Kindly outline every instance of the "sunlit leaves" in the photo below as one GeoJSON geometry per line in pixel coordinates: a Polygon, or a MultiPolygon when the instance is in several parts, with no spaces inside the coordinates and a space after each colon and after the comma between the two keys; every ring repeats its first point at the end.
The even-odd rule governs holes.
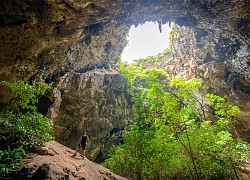
{"type": "Polygon", "coordinates": [[[0,82],[0,85],[2,85],[6,86],[10,88],[13,96],[4,103],[8,103],[11,108],[11,111],[31,110],[35,110],[37,108],[34,106],[38,101],[37,96],[44,93],[48,86],[49,85],[43,84],[30,84],[26,81],[20,80],[21,81],[13,82],[6,82],[4,81],[0,82]]]}
{"type": "Polygon", "coordinates": [[[17,138],[17,142],[14,143],[17,145],[27,147],[43,144],[46,140],[50,140],[52,135],[48,134],[51,132],[52,128],[46,117],[41,114],[37,112],[36,104],[38,103],[38,96],[44,94],[46,89],[47,89],[48,85],[44,84],[33,83],[31,84],[26,81],[21,80],[16,82],[2,82],[1,84],[6,86],[10,88],[12,95],[7,101],[6,99],[5,105],[0,114],[1,117],[5,118],[5,122],[6,121],[11,124],[12,131],[16,132],[15,138],[17,138]]]}
{"type": "MultiPolygon", "coordinates": [[[[171,81],[162,70],[154,69],[143,70],[132,65],[134,72],[130,72],[133,76],[124,74],[125,77],[130,77],[131,87],[131,94],[133,106],[134,116],[136,124],[132,125],[124,137],[124,144],[120,145],[116,151],[111,154],[111,159],[106,160],[106,165],[110,168],[123,175],[132,179],[234,179],[239,170],[238,165],[241,160],[245,161],[250,160],[250,155],[249,144],[234,138],[230,131],[233,126],[232,122],[240,115],[240,111],[238,107],[230,105],[224,98],[211,94],[206,95],[207,100],[202,93],[201,82],[197,79],[191,79],[186,81],[179,77],[173,77],[171,81]],[[207,119],[205,106],[209,107],[213,114],[213,120],[207,119]],[[124,152],[129,158],[125,156],[120,152],[124,152]],[[119,166],[119,170],[115,167],[119,166]]],[[[122,70],[123,73],[127,71],[122,70]]]]}
{"type": "Polygon", "coordinates": [[[225,101],[225,99],[221,97],[217,96],[213,94],[207,94],[206,97],[210,101],[210,105],[214,107],[215,109],[215,114],[219,116],[219,117],[232,118],[236,117],[240,115],[240,111],[239,107],[235,106],[233,106],[225,101]]]}

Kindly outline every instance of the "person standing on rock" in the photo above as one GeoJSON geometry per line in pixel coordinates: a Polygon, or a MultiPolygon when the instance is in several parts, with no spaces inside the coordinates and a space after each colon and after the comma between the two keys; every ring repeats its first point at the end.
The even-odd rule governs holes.
{"type": "Polygon", "coordinates": [[[85,156],[85,150],[87,143],[89,140],[89,138],[86,132],[87,131],[84,131],[82,136],[81,137],[79,141],[79,143],[76,148],[75,153],[74,152],[73,157],[77,155],[76,154],[78,151],[81,146],[82,148],[82,155],[81,155],[83,158],[84,160],[85,156]]]}

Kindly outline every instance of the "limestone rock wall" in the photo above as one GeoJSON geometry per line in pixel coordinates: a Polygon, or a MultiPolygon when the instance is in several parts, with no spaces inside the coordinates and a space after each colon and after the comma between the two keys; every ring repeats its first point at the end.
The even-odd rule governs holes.
{"type": "Polygon", "coordinates": [[[95,67],[107,66],[109,64],[115,64],[115,61],[120,54],[125,44],[125,38],[128,30],[128,26],[117,22],[116,19],[111,18],[115,12],[110,11],[110,16],[107,11],[111,6],[106,9],[106,3],[82,1],[76,2],[69,0],[65,1],[51,0],[44,0],[30,1],[14,0],[12,1],[4,0],[0,2],[0,12],[1,16],[0,21],[0,55],[1,59],[0,64],[0,80],[15,80],[23,78],[32,79],[49,82],[53,82],[59,77],[70,71],[84,72],[95,67]]]}
{"type": "Polygon", "coordinates": [[[249,79],[250,75],[250,67],[249,62],[250,56],[249,49],[250,39],[248,39],[238,31],[235,30],[234,34],[229,34],[226,30],[222,31],[216,31],[212,28],[210,29],[192,28],[183,26],[183,27],[176,25],[173,36],[173,48],[174,60],[168,68],[168,72],[169,72],[175,75],[180,75],[186,79],[189,79],[194,77],[199,78],[203,81],[203,85],[206,89],[206,93],[214,93],[227,99],[231,103],[240,107],[242,113],[236,125],[240,136],[248,140],[250,139],[250,93],[250,83],[249,79]]]}
{"type": "MultiPolygon", "coordinates": [[[[39,110],[49,118],[54,127],[54,135],[56,140],[74,149],[83,130],[87,131],[91,139],[88,149],[88,157],[94,160],[100,161],[107,152],[110,147],[104,148],[104,140],[112,144],[109,139],[114,139],[111,141],[118,141],[115,137],[124,128],[125,123],[128,119],[129,109],[127,101],[125,97],[124,78],[106,71],[99,71],[99,75],[93,72],[94,69],[113,69],[117,67],[117,59],[126,43],[125,41],[129,26],[118,21],[116,17],[119,9],[115,8],[116,3],[113,4],[108,1],[76,1],[68,0],[64,1],[52,0],[40,0],[34,1],[12,0],[14,1],[2,0],[0,4],[0,80],[13,81],[20,79],[26,79],[49,83],[53,86],[46,97],[41,98],[39,105],[39,110]],[[82,88],[82,93],[78,91],[82,88]]],[[[0,104],[7,93],[1,88],[0,99],[0,104]]]]}
{"type": "MultiPolygon", "coordinates": [[[[53,92],[49,97],[53,103],[48,112],[48,116],[54,125],[54,135],[57,141],[74,149],[78,143],[83,131],[87,131],[90,138],[87,148],[87,156],[92,159],[98,161],[97,156],[101,159],[104,153],[108,150],[104,148],[104,139],[106,143],[110,141],[111,137],[123,130],[131,115],[129,104],[126,97],[124,77],[111,70],[93,70],[85,73],[67,73],[56,82],[56,87],[57,91],[53,92]]],[[[109,150],[112,147],[108,147],[109,150]]]]}

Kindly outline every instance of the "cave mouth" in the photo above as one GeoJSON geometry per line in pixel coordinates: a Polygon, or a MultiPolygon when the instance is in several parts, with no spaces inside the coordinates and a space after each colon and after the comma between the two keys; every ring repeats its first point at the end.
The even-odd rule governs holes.
{"type": "Polygon", "coordinates": [[[167,24],[162,24],[158,22],[148,21],[145,22],[145,23],[137,26],[133,25],[131,26],[128,34],[127,41],[128,42],[121,55],[121,60],[122,62],[133,63],[134,60],[137,60],[141,58],[145,58],[149,56],[155,56],[160,53],[164,52],[164,50],[168,49],[170,42],[169,43],[170,32],[172,28],[171,23],[167,24]]]}

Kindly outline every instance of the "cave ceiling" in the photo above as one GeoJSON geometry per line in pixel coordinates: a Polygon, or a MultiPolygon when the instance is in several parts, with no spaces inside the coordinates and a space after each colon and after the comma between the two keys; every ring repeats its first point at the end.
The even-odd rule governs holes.
{"type": "Polygon", "coordinates": [[[165,23],[174,22],[182,26],[186,26],[203,29],[211,33],[220,32],[227,32],[233,36],[236,34],[241,34],[241,38],[247,42],[249,41],[249,0],[230,0],[226,1],[216,0],[110,0],[95,0],[91,1],[81,0],[10,0],[4,0],[0,2],[0,11],[1,15],[0,22],[0,61],[1,65],[0,70],[0,79],[5,80],[13,80],[22,78],[46,80],[48,82],[52,82],[58,77],[62,76],[65,72],[72,71],[82,72],[97,66],[102,66],[114,63],[116,58],[120,55],[125,45],[125,39],[131,25],[137,25],[146,21],[152,21],[165,24],[165,23]]]}

